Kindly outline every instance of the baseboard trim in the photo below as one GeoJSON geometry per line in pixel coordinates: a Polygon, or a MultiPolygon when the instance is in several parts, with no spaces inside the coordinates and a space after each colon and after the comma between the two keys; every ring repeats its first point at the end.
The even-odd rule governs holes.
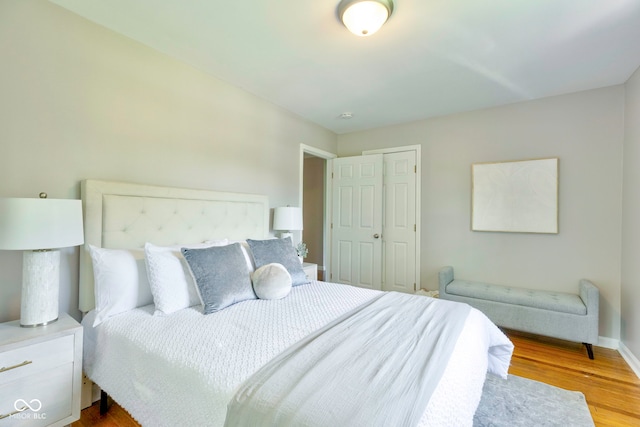
{"type": "Polygon", "coordinates": [[[607,337],[599,336],[597,346],[615,350],[619,350],[620,344],[619,340],[607,337]]]}
{"type": "Polygon", "coordinates": [[[640,361],[621,341],[619,344],[619,351],[623,358],[628,364],[640,380],[640,361]]]}

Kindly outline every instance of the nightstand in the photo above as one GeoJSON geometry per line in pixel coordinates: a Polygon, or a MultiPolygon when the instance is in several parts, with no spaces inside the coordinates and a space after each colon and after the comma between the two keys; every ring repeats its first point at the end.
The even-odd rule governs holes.
{"type": "Polygon", "coordinates": [[[318,268],[316,263],[311,263],[303,262],[303,269],[308,280],[317,280],[317,272],[318,268]]]}
{"type": "Polygon", "coordinates": [[[67,314],[60,313],[59,320],[49,325],[32,328],[21,328],[18,320],[0,324],[0,427],[27,426],[31,427],[48,426],[64,426],[80,418],[80,397],[82,374],[82,326],[67,314]]]}

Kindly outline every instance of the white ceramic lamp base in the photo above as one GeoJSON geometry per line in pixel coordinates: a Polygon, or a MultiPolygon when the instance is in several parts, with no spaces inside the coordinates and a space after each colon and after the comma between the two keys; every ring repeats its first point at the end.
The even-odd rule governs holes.
{"type": "Polygon", "coordinates": [[[23,276],[21,306],[20,325],[24,327],[31,327],[42,326],[58,320],[59,294],[59,277],[60,255],[59,250],[48,250],[46,251],[23,251],[23,276]]]}
{"type": "Polygon", "coordinates": [[[280,234],[279,234],[281,239],[286,239],[284,238],[290,237],[293,244],[293,233],[286,231],[284,232],[280,232],[280,234]]]}

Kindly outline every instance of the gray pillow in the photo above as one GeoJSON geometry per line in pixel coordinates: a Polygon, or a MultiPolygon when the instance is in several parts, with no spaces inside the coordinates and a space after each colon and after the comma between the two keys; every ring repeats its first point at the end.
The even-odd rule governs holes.
{"type": "Polygon", "coordinates": [[[256,298],[252,285],[246,262],[239,243],[224,246],[196,249],[182,248],[181,251],[190,268],[204,304],[204,314],[210,314],[221,310],[235,303],[256,298]]]}
{"type": "Polygon", "coordinates": [[[278,263],[284,266],[291,276],[292,280],[292,286],[296,286],[309,283],[295,249],[292,245],[291,237],[283,239],[256,240],[246,239],[250,248],[257,268],[270,263],[278,263]]]}

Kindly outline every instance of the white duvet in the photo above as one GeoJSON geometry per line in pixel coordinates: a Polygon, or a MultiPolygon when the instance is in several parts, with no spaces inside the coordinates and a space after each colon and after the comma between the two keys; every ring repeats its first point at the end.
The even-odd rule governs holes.
{"type": "MultiPolygon", "coordinates": [[[[280,300],[258,300],[242,302],[217,313],[203,316],[199,307],[188,308],[165,317],[153,316],[154,306],[143,307],[112,318],[93,329],[91,315],[85,317],[85,370],[88,376],[145,426],[173,426],[177,425],[220,426],[224,424],[227,404],[239,386],[257,370],[278,354],[307,335],[376,296],[380,292],[322,282],[313,282],[308,285],[295,287],[287,298],[280,300]]],[[[472,309],[459,336],[448,364],[428,403],[420,426],[471,426],[473,415],[479,402],[487,369],[505,377],[512,348],[506,337],[477,310],[472,309]]]]}

